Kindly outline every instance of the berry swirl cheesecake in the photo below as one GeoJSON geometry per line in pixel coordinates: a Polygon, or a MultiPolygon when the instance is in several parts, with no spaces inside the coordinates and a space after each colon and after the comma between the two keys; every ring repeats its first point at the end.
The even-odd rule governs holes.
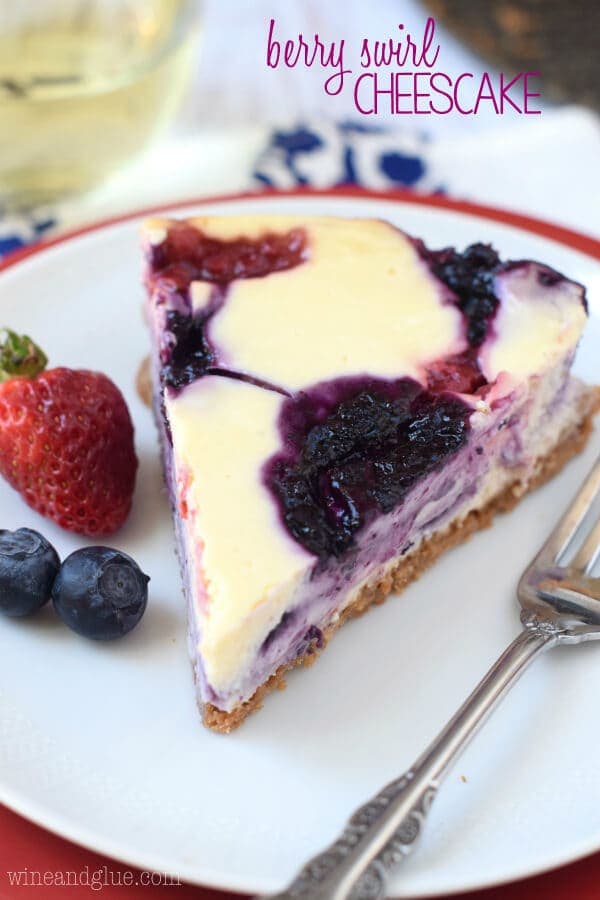
{"type": "Polygon", "coordinates": [[[275,216],[222,216],[181,221],[154,219],[144,225],[149,320],[152,334],[154,400],[189,612],[189,642],[200,706],[206,726],[227,733],[259,707],[266,692],[282,684],[286,670],[312,660],[340,624],[409,584],[441,553],[489,523],[495,512],[511,508],[525,493],[555,473],[586,442],[597,394],[569,374],[587,312],[584,287],[543,264],[527,260],[503,261],[490,245],[433,251],[385,221],[275,216]]]}

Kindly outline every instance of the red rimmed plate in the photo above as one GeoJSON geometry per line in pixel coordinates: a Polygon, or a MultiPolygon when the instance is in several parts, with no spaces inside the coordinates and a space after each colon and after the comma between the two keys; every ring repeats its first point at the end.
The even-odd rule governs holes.
{"type": "MultiPolygon", "coordinates": [[[[0,800],[38,823],[80,843],[141,868],[172,872],[187,881],[248,892],[273,890],[284,883],[304,859],[330,840],[354,807],[406,767],[449,716],[518,627],[514,582],[594,457],[598,441],[555,480],[490,529],[443,559],[399,600],[346,627],[316,666],[289,681],[288,691],[269,698],[262,713],[226,739],[203,731],[197,719],[186,652],[184,613],[152,418],[135,394],[135,372],[148,347],[140,312],[142,300],[136,214],[64,237],[6,262],[0,280],[0,303],[5,323],[39,337],[54,363],[105,370],[124,389],[135,419],[141,471],[133,516],[117,540],[152,575],[152,602],[142,626],[125,642],[106,647],[83,642],[56,624],[50,612],[31,622],[0,621],[0,800]],[[453,602],[452,621],[443,635],[432,629],[440,603],[453,602]]],[[[600,726],[585,699],[600,689],[598,650],[591,646],[540,661],[468,751],[435,803],[420,849],[400,870],[392,891],[398,897],[452,892],[512,880],[565,862],[600,847],[598,804],[600,726]]],[[[441,199],[351,192],[268,194],[195,202],[163,211],[177,216],[203,212],[295,212],[385,217],[434,246],[491,240],[506,257],[538,257],[590,287],[591,319],[576,367],[589,380],[600,381],[600,274],[598,242],[551,225],[441,199]]],[[[39,519],[3,483],[0,487],[1,526],[30,525],[46,532],[64,555],[82,543],[39,519]]]]}

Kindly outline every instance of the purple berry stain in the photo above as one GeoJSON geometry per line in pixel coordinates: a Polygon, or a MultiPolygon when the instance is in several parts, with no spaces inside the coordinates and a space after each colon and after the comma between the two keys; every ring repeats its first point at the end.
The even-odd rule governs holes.
{"type": "Polygon", "coordinates": [[[228,241],[212,238],[190,224],[185,222],[172,224],[164,242],[149,252],[150,275],[149,282],[158,281],[162,292],[176,300],[176,310],[171,308],[166,317],[166,331],[170,334],[169,349],[162,370],[163,383],[173,389],[178,390],[207,373],[215,362],[214,354],[206,337],[206,324],[224,302],[227,287],[233,280],[262,277],[295,267],[305,261],[307,250],[306,233],[301,229],[293,229],[282,234],[266,233],[255,239],[241,237],[228,241]],[[189,288],[193,281],[202,281],[216,285],[219,302],[212,303],[207,310],[193,314],[189,298],[189,288]]]}
{"type": "Polygon", "coordinates": [[[434,394],[410,378],[391,381],[365,377],[340,379],[322,384],[284,402],[279,424],[285,448],[267,462],[264,472],[265,482],[275,496],[286,528],[305,548],[322,560],[341,555],[351,547],[356,533],[378,513],[388,513],[400,504],[407,493],[420,478],[437,469],[467,442],[471,409],[459,398],[446,393],[434,394]]]}
{"type": "Polygon", "coordinates": [[[428,265],[433,274],[449,288],[456,298],[456,304],[466,318],[467,338],[471,347],[479,347],[486,338],[489,323],[494,315],[499,303],[494,291],[494,278],[502,265],[498,254],[491,246],[480,243],[472,244],[461,253],[452,248],[447,248],[437,251],[428,250],[422,241],[416,241],[415,245],[421,257],[428,265]]]}

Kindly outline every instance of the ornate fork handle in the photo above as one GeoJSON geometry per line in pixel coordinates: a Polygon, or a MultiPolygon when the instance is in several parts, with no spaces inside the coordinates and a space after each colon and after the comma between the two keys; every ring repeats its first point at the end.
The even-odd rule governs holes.
{"type": "Polygon", "coordinates": [[[387,786],[370,801],[354,813],[341,836],[326,850],[307,863],[285,892],[276,895],[272,900],[287,900],[291,898],[305,898],[309,900],[331,900],[344,897],[353,900],[379,900],[384,897],[388,870],[397,864],[403,856],[409,853],[420,832],[422,823],[436,792],[436,785],[430,784],[421,791],[420,782],[415,781],[415,774],[412,770],[387,786]],[[378,835],[386,832],[386,819],[393,815],[395,822],[400,807],[408,810],[399,827],[395,829],[391,838],[361,873],[352,863],[354,854],[364,842],[374,843],[378,835]],[[421,792],[417,802],[411,809],[411,799],[415,789],[421,792]],[[349,868],[351,864],[350,881],[345,873],[349,868]]]}
{"type": "Polygon", "coordinates": [[[387,877],[391,869],[411,851],[419,835],[441,779],[500,700],[539,653],[558,642],[563,630],[553,623],[530,616],[523,616],[524,630],[506,650],[440,734],[408,772],[388,785],[370,801],[354,813],[341,836],[330,847],[307,863],[286,890],[274,896],[270,900],[291,900],[298,897],[307,900],[380,900],[385,897],[387,877]]]}

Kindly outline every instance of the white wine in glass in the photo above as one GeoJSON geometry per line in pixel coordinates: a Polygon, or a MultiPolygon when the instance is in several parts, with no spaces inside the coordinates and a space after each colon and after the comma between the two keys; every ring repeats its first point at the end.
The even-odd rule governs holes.
{"type": "Polygon", "coordinates": [[[137,155],[157,132],[171,121],[183,93],[197,44],[198,20],[195,0],[4,0],[0,0],[0,205],[31,205],[89,189],[137,155]]]}

